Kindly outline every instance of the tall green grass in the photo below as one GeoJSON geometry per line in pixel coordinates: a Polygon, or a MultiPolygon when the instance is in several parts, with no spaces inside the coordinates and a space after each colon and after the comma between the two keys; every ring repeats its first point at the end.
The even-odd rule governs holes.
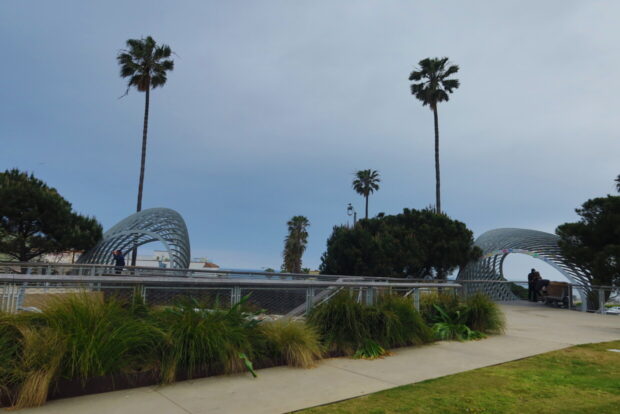
{"type": "Polygon", "coordinates": [[[0,399],[9,400],[17,408],[41,405],[45,402],[50,388],[60,379],[81,380],[83,385],[94,377],[150,372],[160,376],[161,383],[169,383],[178,379],[251,370],[253,360],[261,365],[282,364],[299,367],[311,367],[326,352],[363,358],[372,358],[384,355],[393,347],[422,344],[433,340],[435,335],[440,338],[458,338],[473,332],[500,333],[505,323],[500,309],[486,297],[477,294],[462,303],[454,294],[422,295],[421,313],[416,311],[410,298],[393,295],[379,295],[376,305],[368,306],[357,302],[350,292],[342,291],[330,300],[315,307],[304,322],[285,319],[273,322],[260,322],[246,306],[247,298],[231,308],[224,309],[213,303],[207,304],[189,299],[167,308],[151,308],[140,302],[125,303],[88,294],[69,295],[47,302],[41,314],[0,315],[0,399]]]}
{"type": "Polygon", "coordinates": [[[443,340],[450,339],[464,340],[481,338],[485,333],[492,334],[503,333],[505,326],[505,318],[498,305],[487,296],[481,293],[476,293],[464,301],[454,294],[438,293],[423,295],[421,299],[421,310],[425,321],[432,327],[436,337],[443,340]]]}
{"type": "Polygon", "coordinates": [[[498,305],[487,296],[481,293],[477,293],[468,298],[465,304],[467,311],[467,319],[465,323],[472,329],[478,331],[491,334],[498,334],[504,332],[506,323],[504,315],[498,305]]]}
{"type": "Polygon", "coordinates": [[[460,298],[451,292],[426,292],[420,296],[420,312],[423,318],[428,325],[432,325],[437,322],[441,315],[437,308],[437,306],[449,314],[452,314],[461,309],[462,305],[460,298]]]}
{"type": "Polygon", "coordinates": [[[348,291],[342,291],[329,301],[315,307],[311,312],[307,321],[318,329],[329,351],[347,355],[354,355],[360,348],[369,349],[389,348],[426,343],[432,341],[433,334],[409,298],[393,295],[384,295],[379,298],[376,305],[369,306],[358,303],[348,291]]]}
{"type": "Polygon", "coordinates": [[[219,309],[206,309],[197,301],[190,299],[179,303],[174,307],[162,310],[153,314],[154,321],[165,334],[165,340],[161,350],[162,372],[162,382],[167,383],[173,382],[181,372],[190,378],[211,373],[230,373],[244,371],[245,365],[239,354],[244,354],[251,360],[255,355],[255,346],[259,340],[256,321],[249,319],[243,311],[241,303],[227,310],[219,309]]]}
{"type": "Polygon", "coordinates": [[[367,338],[368,340],[370,334],[363,305],[357,302],[349,291],[343,290],[335,295],[327,302],[325,302],[313,308],[307,318],[309,324],[315,327],[318,331],[329,352],[351,356],[367,338]]]}
{"type": "Polygon", "coordinates": [[[314,366],[317,360],[321,359],[323,352],[319,334],[315,327],[300,321],[296,321],[286,318],[271,322],[262,322],[259,326],[260,332],[265,338],[265,347],[266,355],[278,364],[284,364],[295,367],[308,368],[314,366]]]}
{"type": "Polygon", "coordinates": [[[66,344],[66,349],[62,359],[61,370],[62,376],[68,378],[79,378],[83,381],[93,377],[117,373],[140,371],[157,367],[158,361],[157,347],[162,342],[163,332],[152,324],[143,319],[134,317],[130,308],[115,300],[104,300],[81,294],[54,301],[37,317],[43,324],[63,338],[66,344]]]}
{"type": "Polygon", "coordinates": [[[416,310],[411,298],[397,295],[384,295],[379,297],[376,307],[384,313],[388,315],[393,315],[394,323],[384,325],[382,334],[384,346],[393,347],[424,344],[433,341],[433,335],[431,330],[425,322],[420,313],[416,310]]]}
{"type": "Polygon", "coordinates": [[[24,373],[19,362],[22,360],[23,351],[21,334],[14,324],[14,316],[6,314],[0,313],[0,401],[5,401],[10,403],[14,403],[14,394],[12,391],[23,381],[24,373]]]}

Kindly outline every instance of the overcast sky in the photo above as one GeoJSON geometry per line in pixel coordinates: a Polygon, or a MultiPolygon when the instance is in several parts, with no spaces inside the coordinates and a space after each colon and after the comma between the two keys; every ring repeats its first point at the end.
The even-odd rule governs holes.
{"type": "Polygon", "coordinates": [[[355,170],[371,168],[381,172],[381,189],[370,198],[370,215],[399,213],[404,207],[423,208],[434,202],[433,114],[410,95],[408,75],[424,57],[447,56],[460,67],[461,87],[439,108],[443,209],[452,217],[464,222],[478,235],[497,227],[520,227],[552,232],[559,223],[576,220],[575,208],[588,198],[614,192],[613,180],[620,172],[620,28],[620,2],[614,1],[309,1],[148,1],[64,2],[6,0],[0,3],[0,44],[3,56],[0,68],[0,167],[26,169],[59,190],[78,212],[96,217],[106,229],[135,211],[142,127],[144,95],[133,90],[121,100],[126,87],[115,58],[127,39],[150,35],[176,52],[174,69],[165,87],[152,93],[143,207],[170,207],[183,215],[189,228],[193,257],[205,256],[222,266],[240,268],[279,267],[288,218],[303,214],[312,222],[304,266],[317,268],[332,226],[347,222],[346,206],[350,201],[363,215],[363,199],[350,188],[355,170]]]}

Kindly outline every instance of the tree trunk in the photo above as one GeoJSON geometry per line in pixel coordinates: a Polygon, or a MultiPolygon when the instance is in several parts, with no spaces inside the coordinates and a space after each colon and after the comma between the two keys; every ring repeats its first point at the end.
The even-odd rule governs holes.
{"type": "Polygon", "coordinates": [[[435,142],[435,162],[436,184],[436,211],[439,215],[441,212],[440,187],[440,172],[439,149],[439,139],[438,116],[437,107],[436,104],[433,108],[434,120],[435,142]]]}
{"type": "MultiPolygon", "coordinates": [[[[149,109],[150,87],[150,82],[145,92],[145,110],[144,115],[143,134],[142,145],[141,158],[140,173],[138,193],[137,204],[137,212],[140,212],[142,209],[142,203],[143,187],[145,167],[146,150],[147,142],[148,121],[149,109]]],[[[137,258],[137,247],[134,247],[132,251],[131,266],[135,266],[137,258]]]]}
{"type": "Polygon", "coordinates": [[[367,194],[365,197],[365,218],[368,219],[368,200],[369,196],[367,194]]]}

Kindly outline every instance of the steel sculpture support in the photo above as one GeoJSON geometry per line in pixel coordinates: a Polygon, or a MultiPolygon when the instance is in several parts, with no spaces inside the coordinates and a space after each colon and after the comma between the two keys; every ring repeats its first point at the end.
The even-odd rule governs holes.
{"type": "MultiPolygon", "coordinates": [[[[572,263],[562,256],[558,243],[559,239],[557,235],[534,230],[511,228],[501,228],[486,232],[476,239],[475,244],[483,250],[483,256],[478,260],[470,263],[459,272],[457,280],[463,281],[486,280],[506,280],[503,273],[503,263],[508,254],[517,253],[526,254],[534,258],[542,260],[556,269],[572,283],[583,287],[578,290],[582,298],[582,306],[586,306],[586,292],[590,290],[591,282],[586,272],[578,266],[572,263]]],[[[468,283],[468,292],[483,291],[495,300],[516,300],[517,298],[511,291],[508,284],[468,283]]]]}
{"type": "Polygon", "coordinates": [[[190,246],[188,233],[186,225],[180,214],[173,210],[165,208],[151,208],[134,214],[126,218],[114,226],[104,234],[102,240],[93,248],[79,258],[78,263],[91,264],[113,264],[112,250],[118,249],[128,253],[134,248],[151,242],[158,241],[162,243],[170,255],[170,267],[188,269],[190,262],[190,246]]]}

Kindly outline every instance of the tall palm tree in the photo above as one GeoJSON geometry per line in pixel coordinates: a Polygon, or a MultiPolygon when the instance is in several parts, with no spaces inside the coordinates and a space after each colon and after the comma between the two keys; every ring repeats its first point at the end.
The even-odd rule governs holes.
{"type": "Polygon", "coordinates": [[[285,272],[294,273],[301,273],[302,269],[302,256],[306,249],[308,235],[307,228],[310,224],[309,220],[304,216],[294,216],[287,222],[288,228],[288,233],[285,239],[285,244],[283,254],[284,263],[282,267],[285,272]]]}
{"type": "Polygon", "coordinates": [[[620,173],[617,178],[615,180],[616,184],[616,188],[619,193],[620,191],[620,173]]]}
{"type": "MultiPolygon", "coordinates": [[[[166,45],[158,45],[152,36],[140,39],[130,39],[126,41],[127,49],[120,51],[117,56],[117,60],[120,66],[120,77],[128,79],[126,95],[133,86],[139,91],[145,93],[145,107],[143,129],[141,158],[139,184],[137,202],[137,213],[142,210],[142,201],[148,126],[150,95],[150,90],[164,85],[167,80],[166,72],[174,70],[174,61],[169,59],[172,53],[171,48],[166,45]]],[[[131,264],[135,266],[136,261],[137,249],[134,247],[131,264]]]]}
{"type": "Polygon", "coordinates": [[[354,190],[359,194],[365,197],[365,218],[368,219],[368,199],[370,194],[379,189],[379,185],[377,184],[381,181],[379,174],[376,170],[366,169],[368,170],[360,170],[355,173],[356,178],[352,184],[354,190]]]}
{"type": "Polygon", "coordinates": [[[437,106],[438,102],[449,101],[449,95],[460,86],[459,79],[449,79],[450,76],[458,72],[459,68],[457,65],[451,65],[447,57],[441,58],[427,58],[420,61],[418,70],[414,70],[409,77],[409,81],[420,82],[411,84],[411,92],[424,106],[428,105],[433,112],[434,118],[435,144],[435,162],[436,184],[436,209],[437,213],[441,213],[440,185],[439,140],[438,115],[437,106]]]}

